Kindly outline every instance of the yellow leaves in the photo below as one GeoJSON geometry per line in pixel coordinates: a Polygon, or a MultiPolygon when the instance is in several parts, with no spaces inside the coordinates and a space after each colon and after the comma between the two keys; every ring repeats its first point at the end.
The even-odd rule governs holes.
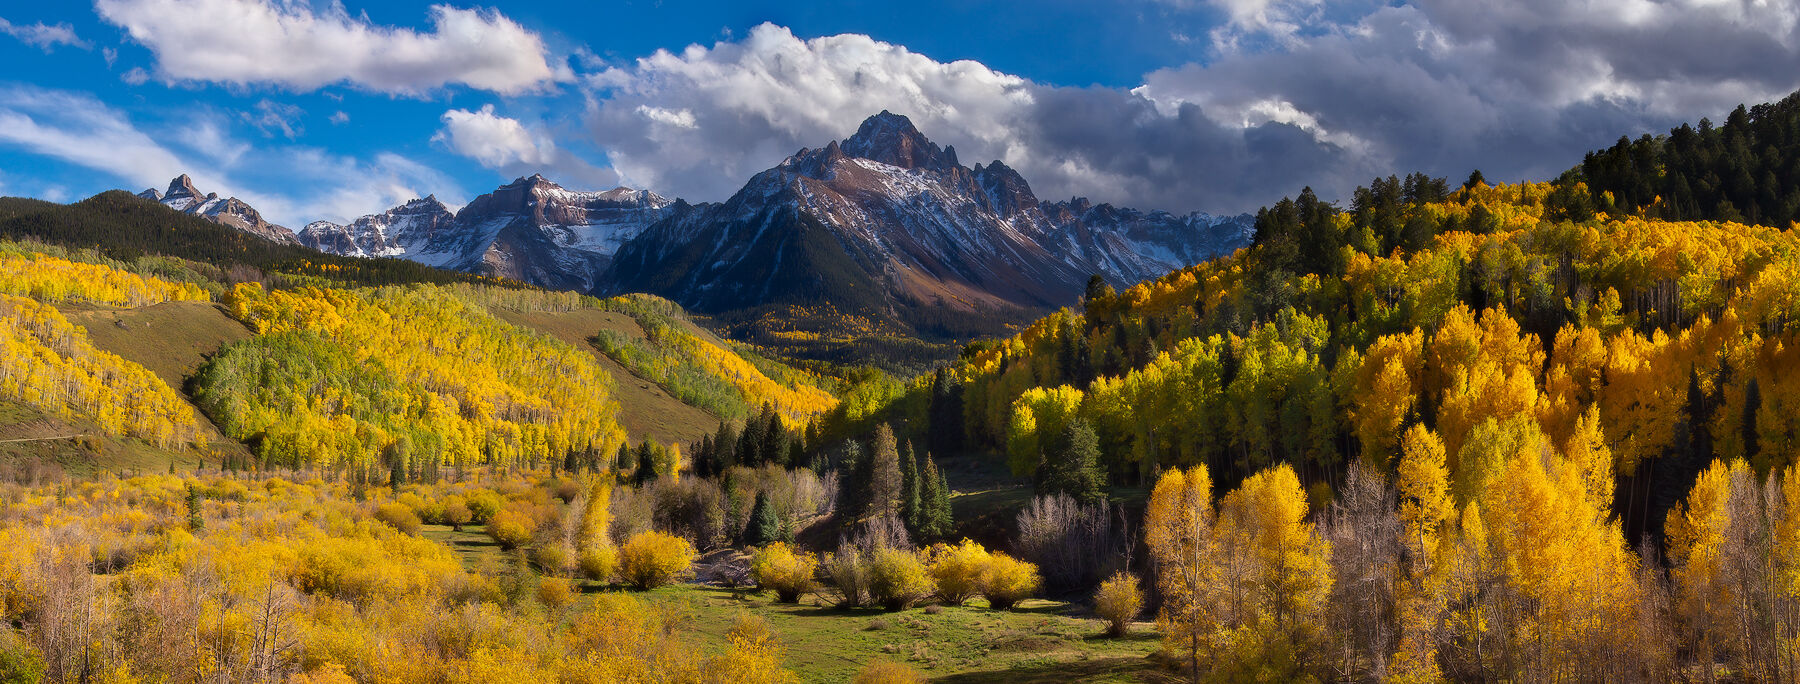
{"type": "Polygon", "coordinates": [[[28,297],[47,303],[76,301],[120,307],[135,308],[169,301],[206,300],[211,297],[204,289],[189,283],[178,283],[136,274],[109,266],[71,261],[35,252],[17,252],[10,243],[0,246],[0,292],[28,297]]]}
{"type": "MultiPolygon", "coordinates": [[[[294,463],[362,460],[394,440],[390,433],[406,428],[434,435],[432,456],[451,462],[531,463],[587,449],[607,454],[626,438],[616,422],[617,405],[610,395],[612,380],[587,353],[541,335],[504,323],[448,287],[415,286],[349,291],[305,288],[270,292],[246,283],[235,288],[226,299],[231,311],[267,337],[290,331],[310,332],[377,373],[390,373],[399,386],[392,392],[365,380],[302,390],[307,396],[290,396],[293,389],[277,387],[249,395],[258,403],[257,421],[227,421],[225,427],[239,438],[269,430],[285,438],[263,443],[293,449],[294,463]],[[360,423],[352,432],[361,438],[349,444],[325,434],[320,425],[353,414],[360,423]]],[[[273,351],[254,351],[272,357],[256,361],[281,366],[302,361],[283,357],[283,346],[273,351]]],[[[221,382],[248,382],[228,375],[221,382]]]]}
{"type": "Polygon", "coordinates": [[[1406,540],[1412,552],[1422,559],[1427,559],[1437,550],[1440,528],[1455,517],[1456,507],[1449,494],[1449,477],[1444,446],[1434,433],[1419,424],[1407,430],[1401,441],[1402,454],[1397,467],[1396,485],[1401,497],[1399,516],[1407,531],[1406,540]]]}
{"type": "Polygon", "coordinates": [[[1321,610],[1330,587],[1329,545],[1317,535],[1314,525],[1305,521],[1307,510],[1306,494],[1292,468],[1283,464],[1250,476],[1239,488],[1222,499],[1219,508],[1218,536],[1228,548],[1247,547],[1254,555],[1259,576],[1252,581],[1266,594],[1267,608],[1279,623],[1303,619],[1321,610]]]}
{"type": "Polygon", "coordinates": [[[1014,474],[1024,476],[1034,472],[1050,440],[1060,433],[1070,420],[1078,416],[1084,395],[1082,391],[1071,386],[1066,385],[1053,388],[1033,388],[1027,391],[1014,402],[1008,428],[1008,462],[1014,474]]]}
{"type": "Polygon", "coordinates": [[[1383,467],[1397,445],[1400,427],[1414,409],[1417,394],[1422,390],[1423,358],[1422,351],[1424,336],[1422,331],[1414,329],[1410,334],[1383,336],[1370,346],[1354,376],[1355,387],[1349,394],[1349,418],[1364,449],[1364,460],[1383,467]]]}
{"type": "Polygon", "coordinates": [[[1202,468],[1167,473],[1157,484],[1146,512],[1145,533],[1165,601],[1158,617],[1166,648],[1179,655],[1185,666],[1228,679],[1269,666],[1276,673],[1297,672],[1294,654],[1318,634],[1320,616],[1331,585],[1330,546],[1305,519],[1308,504],[1294,470],[1284,465],[1258,472],[1221,500],[1216,517],[1210,499],[1210,478],[1202,468]]]}
{"type": "Polygon", "coordinates": [[[1535,336],[1521,336],[1517,322],[1497,308],[1483,311],[1478,326],[1467,307],[1458,307],[1449,313],[1429,345],[1429,389],[1441,396],[1437,426],[1449,453],[1458,453],[1469,430],[1486,419],[1506,420],[1516,415],[1535,412],[1538,401],[1536,378],[1543,365],[1544,355],[1535,336]]]}
{"type": "Polygon", "coordinates": [[[752,558],[750,566],[751,577],[759,587],[776,592],[778,600],[787,603],[797,603],[802,596],[816,589],[815,575],[818,567],[818,561],[815,555],[802,551],[797,552],[784,543],[775,542],[757,551],[752,558]]]}
{"type": "Polygon", "coordinates": [[[199,441],[198,420],[190,405],[157,376],[141,366],[95,348],[81,329],[72,325],[54,308],[26,298],[0,294],[0,396],[20,401],[62,418],[86,418],[107,434],[138,437],[167,448],[199,441]]]}
{"type": "Polygon", "coordinates": [[[651,589],[671,583],[682,573],[686,572],[697,554],[690,543],[682,538],[656,531],[646,531],[634,535],[621,546],[619,552],[619,575],[625,582],[640,589],[651,589]]]}

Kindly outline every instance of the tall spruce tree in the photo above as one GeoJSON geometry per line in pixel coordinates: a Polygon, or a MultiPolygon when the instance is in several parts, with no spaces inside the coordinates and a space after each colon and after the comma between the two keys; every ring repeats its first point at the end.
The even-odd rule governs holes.
{"type": "Polygon", "coordinates": [[[762,546],[781,539],[782,533],[780,520],[764,492],[758,492],[753,505],[747,526],[743,533],[743,540],[746,545],[755,546],[762,546]]]}
{"type": "Polygon", "coordinates": [[[924,470],[921,475],[920,537],[928,539],[940,539],[950,536],[954,523],[950,505],[950,491],[943,473],[937,466],[929,453],[926,458],[924,470]]]}
{"type": "Polygon", "coordinates": [[[640,486],[658,477],[655,467],[654,445],[647,439],[642,441],[636,450],[636,465],[633,475],[634,483],[640,486]]]}
{"type": "Polygon", "coordinates": [[[902,443],[901,462],[902,486],[901,491],[901,516],[908,530],[917,536],[919,531],[921,518],[920,514],[921,500],[918,464],[910,442],[902,443]]]}

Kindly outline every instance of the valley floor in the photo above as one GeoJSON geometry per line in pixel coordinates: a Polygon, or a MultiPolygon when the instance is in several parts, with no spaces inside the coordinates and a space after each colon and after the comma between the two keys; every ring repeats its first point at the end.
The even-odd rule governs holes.
{"type": "MultiPolygon", "coordinates": [[[[874,659],[904,662],[935,682],[973,683],[1092,682],[1178,682],[1151,657],[1160,643],[1153,622],[1139,622],[1123,640],[1104,637],[1104,624],[1084,606],[1056,600],[1029,599],[1012,611],[991,611],[979,597],[963,607],[921,607],[895,612],[872,609],[837,609],[815,596],[804,596],[799,604],[780,604],[771,595],[690,582],[637,595],[678,605],[704,646],[721,651],[727,646],[726,633],[741,613],[750,612],[765,619],[786,650],[784,665],[806,682],[847,682],[874,659]]],[[[506,561],[505,553],[476,525],[465,526],[460,533],[440,525],[425,525],[421,536],[450,546],[470,570],[506,561]]],[[[582,585],[583,600],[598,592],[618,590],[586,581],[582,585]]],[[[580,599],[565,611],[565,616],[581,609],[580,599]]]]}

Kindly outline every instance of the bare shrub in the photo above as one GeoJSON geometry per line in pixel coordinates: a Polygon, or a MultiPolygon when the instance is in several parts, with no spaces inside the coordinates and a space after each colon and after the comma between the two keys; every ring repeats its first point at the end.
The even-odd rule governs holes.
{"type": "Polygon", "coordinates": [[[1018,516],[1019,536],[1014,548],[1018,556],[1037,565],[1047,585],[1054,591],[1073,591],[1096,585],[1104,575],[1129,567],[1130,546],[1121,513],[1102,505],[1083,505],[1067,494],[1037,496],[1018,516]]]}
{"type": "Polygon", "coordinates": [[[1326,511],[1319,531],[1333,550],[1330,560],[1333,577],[1327,617],[1333,639],[1332,663],[1339,677],[1347,679],[1386,679],[1386,658],[1397,650],[1399,634],[1396,598],[1397,572],[1403,548],[1396,492],[1380,475],[1371,471],[1359,461],[1352,463],[1338,498],[1326,511]]]}

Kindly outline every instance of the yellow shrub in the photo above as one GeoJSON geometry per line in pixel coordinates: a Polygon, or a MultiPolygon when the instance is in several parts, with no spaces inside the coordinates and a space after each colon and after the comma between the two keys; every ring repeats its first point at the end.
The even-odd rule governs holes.
{"type": "Polygon", "coordinates": [[[685,539],[657,531],[646,531],[635,535],[626,541],[619,551],[619,573],[625,582],[639,589],[651,589],[671,583],[690,566],[696,554],[694,548],[685,539]]]}
{"type": "Polygon", "coordinates": [[[618,554],[616,549],[610,546],[595,546],[582,550],[579,556],[579,567],[586,578],[594,581],[605,582],[612,580],[616,571],[618,563],[618,554]]]}
{"type": "Polygon", "coordinates": [[[1109,634],[1115,636],[1124,636],[1133,620],[1140,614],[1143,604],[1143,597],[1137,578],[1126,572],[1121,571],[1101,584],[1095,596],[1095,609],[1097,614],[1109,623],[1109,634]]]}
{"type": "Polygon", "coordinates": [[[881,660],[876,660],[869,663],[855,678],[854,684],[924,684],[927,680],[918,672],[905,664],[881,660]]]}
{"type": "Polygon", "coordinates": [[[522,512],[509,508],[493,514],[487,526],[487,534],[505,549],[513,550],[531,541],[534,522],[530,516],[522,512]]]}
{"type": "Polygon", "coordinates": [[[572,584],[569,580],[561,578],[545,578],[540,581],[537,591],[537,598],[545,607],[554,610],[559,610],[566,606],[572,599],[574,595],[572,584]]]}
{"type": "Polygon", "coordinates": [[[575,564],[575,559],[568,549],[561,543],[544,543],[537,546],[533,551],[533,558],[540,570],[547,575],[566,576],[571,574],[575,564]]]}
{"type": "Polygon", "coordinates": [[[928,550],[930,575],[936,584],[938,596],[947,604],[960,606],[969,599],[982,593],[982,583],[992,557],[982,546],[972,541],[966,540],[958,545],[936,544],[928,550]]]}
{"type": "Polygon", "coordinates": [[[478,524],[485,524],[504,507],[505,501],[500,495],[490,490],[481,490],[469,496],[465,502],[472,515],[471,521],[478,524]]]}
{"type": "Polygon", "coordinates": [[[897,549],[880,549],[871,555],[869,571],[869,590],[875,602],[890,610],[900,610],[910,606],[933,591],[933,584],[924,564],[916,553],[897,549]]]}
{"type": "Polygon", "coordinates": [[[746,614],[741,616],[726,636],[731,645],[727,651],[710,659],[705,666],[705,681],[730,682],[737,684],[788,684],[798,680],[793,672],[783,669],[781,663],[784,650],[762,617],[746,614]]]}
{"type": "Polygon", "coordinates": [[[420,532],[421,520],[412,508],[402,503],[386,503],[378,507],[374,515],[376,519],[389,525],[403,533],[416,536],[420,532]]]}
{"type": "Polygon", "coordinates": [[[993,553],[983,578],[983,593],[994,609],[1009,609],[1021,600],[1035,594],[1041,586],[1042,580],[1035,564],[1015,559],[1000,553],[993,553]]]}
{"type": "Polygon", "coordinates": [[[796,604],[803,595],[817,589],[814,576],[818,566],[817,560],[812,554],[795,551],[782,542],[775,542],[758,551],[751,561],[751,574],[759,587],[775,591],[780,602],[796,604]]]}
{"type": "Polygon", "coordinates": [[[441,523],[452,526],[455,530],[460,531],[462,526],[468,524],[475,518],[466,499],[459,496],[448,496],[441,502],[442,514],[441,523]]]}

